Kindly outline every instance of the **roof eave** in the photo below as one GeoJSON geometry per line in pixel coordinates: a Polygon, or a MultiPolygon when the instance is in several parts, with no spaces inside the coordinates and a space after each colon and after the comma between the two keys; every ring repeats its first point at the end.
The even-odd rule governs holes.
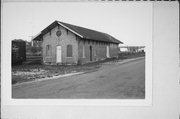
{"type": "Polygon", "coordinates": [[[42,41],[42,34],[41,33],[39,34],[33,38],[32,37],[32,41],[42,41]]]}
{"type": "Polygon", "coordinates": [[[120,41],[119,44],[124,44],[124,43],[120,41]]]}
{"type": "Polygon", "coordinates": [[[73,30],[61,23],[62,22],[57,21],[58,24],[72,32],[82,38],[84,38],[82,35],[73,30]]]}

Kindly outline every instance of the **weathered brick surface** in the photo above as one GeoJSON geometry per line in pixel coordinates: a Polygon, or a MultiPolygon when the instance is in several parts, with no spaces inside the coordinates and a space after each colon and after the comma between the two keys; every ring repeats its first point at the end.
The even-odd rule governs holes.
{"type": "Polygon", "coordinates": [[[115,45],[110,45],[110,57],[118,57],[118,53],[119,49],[117,44],[113,44],[115,45]]]}
{"type": "Polygon", "coordinates": [[[71,32],[66,30],[65,28],[60,26],[59,29],[61,30],[62,34],[59,38],[56,34],[57,30],[58,32],[58,27],[55,27],[55,28],[51,30],[51,33],[49,32],[43,36],[42,50],[43,62],[44,63],[56,64],[56,47],[60,45],[61,47],[62,53],[61,51],[62,57],[62,64],[77,64],[78,62],[85,63],[90,62],[90,46],[92,46],[92,61],[96,61],[105,59],[106,58],[108,57],[106,56],[107,50],[107,45],[109,45],[109,50],[110,57],[117,57],[118,55],[118,45],[116,44],[113,45],[111,44],[94,41],[86,40],[82,39],[71,32]],[[72,45],[73,51],[72,55],[73,54],[72,58],[67,57],[67,45],[70,45],[68,44],[72,45]],[[47,45],[51,45],[51,52],[50,56],[46,56],[46,47],[47,45]],[[83,57],[83,46],[84,44],[85,53],[85,57],[83,57]]]}
{"type": "Polygon", "coordinates": [[[110,48],[109,49],[109,53],[110,57],[117,57],[118,55],[118,45],[114,44],[116,45],[112,45],[111,43],[111,45],[107,43],[103,43],[92,41],[87,41],[86,39],[85,43],[83,40],[80,40],[78,44],[79,44],[78,47],[79,52],[78,50],[79,58],[80,62],[85,63],[90,62],[90,46],[92,46],[92,61],[97,61],[102,60],[107,58],[107,46],[108,44],[110,48]],[[85,48],[85,58],[83,58],[83,44],[85,48]]]}
{"type": "Polygon", "coordinates": [[[43,45],[42,43],[43,51],[43,61],[44,63],[48,62],[52,62],[50,63],[55,64],[56,62],[56,48],[59,44],[61,46],[62,50],[62,63],[66,64],[67,63],[77,63],[78,59],[78,46],[77,42],[76,37],[72,32],[68,31],[64,28],[60,26],[59,29],[61,30],[62,34],[59,38],[56,34],[56,31],[58,31],[58,27],[55,27],[55,28],[51,30],[51,34],[49,33],[45,34],[43,37],[43,45]],[[66,49],[69,44],[73,46],[73,51],[72,55],[73,54],[72,58],[70,58],[66,56],[67,54],[67,49],[66,49]],[[52,52],[50,56],[46,56],[46,45],[50,44],[52,48],[52,52]]]}

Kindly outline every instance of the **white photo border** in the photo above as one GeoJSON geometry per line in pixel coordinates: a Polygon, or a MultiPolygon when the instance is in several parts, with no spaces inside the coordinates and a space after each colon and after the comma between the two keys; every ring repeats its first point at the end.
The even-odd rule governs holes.
{"type": "MultiPolygon", "coordinates": [[[[18,106],[23,105],[29,106],[27,105],[64,105],[79,106],[83,105],[83,106],[87,105],[88,106],[92,105],[107,106],[152,106],[152,80],[152,63],[153,65],[152,59],[153,45],[152,47],[153,41],[153,33],[152,36],[152,40],[146,41],[146,45],[145,47],[146,51],[145,62],[145,99],[13,99],[12,96],[11,74],[11,44],[10,40],[5,40],[3,34],[2,35],[2,51],[1,55],[2,61],[2,68],[1,72],[2,76],[2,82],[1,80],[2,86],[2,96],[3,94],[2,101],[3,105],[14,105],[18,106]]],[[[152,2],[147,3],[153,7],[152,2]]],[[[6,32],[4,31],[3,31],[3,27],[1,32],[6,32]]],[[[153,22],[153,18],[152,17],[152,22],[153,22]]],[[[154,29],[152,28],[151,28],[152,30],[154,29]]],[[[3,25],[3,20],[2,23],[3,25]]],[[[152,24],[153,27],[153,23],[152,24]]]]}

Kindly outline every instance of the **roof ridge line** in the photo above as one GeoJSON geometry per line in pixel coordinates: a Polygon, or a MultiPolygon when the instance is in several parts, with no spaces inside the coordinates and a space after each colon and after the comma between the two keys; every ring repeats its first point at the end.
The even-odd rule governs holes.
{"type": "Polygon", "coordinates": [[[80,26],[68,23],[64,22],[63,22],[56,20],[58,22],[63,23],[77,27],[82,28],[96,32],[103,33],[101,34],[106,34],[110,35],[110,34],[96,30],[85,27],[80,26]]]}

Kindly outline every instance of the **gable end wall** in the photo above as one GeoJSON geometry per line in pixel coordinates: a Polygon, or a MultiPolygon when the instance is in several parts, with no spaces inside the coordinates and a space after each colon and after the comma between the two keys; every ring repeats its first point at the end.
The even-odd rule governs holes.
{"type": "Polygon", "coordinates": [[[51,31],[51,33],[49,32],[43,36],[43,41],[42,46],[43,52],[42,50],[43,59],[43,63],[54,64],[56,64],[56,48],[57,46],[61,46],[62,60],[62,64],[76,64],[78,60],[78,46],[76,38],[76,35],[73,33],[69,31],[68,30],[68,34],[67,31],[64,27],[60,26],[59,28],[61,31],[62,34],[59,38],[56,34],[57,30],[58,32],[58,27],[53,28],[51,31]],[[72,49],[73,53],[72,52],[73,56],[71,58],[67,57],[67,45],[70,45],[68,44],[72,45],[73,51],[72,49]],[[47,45],[51,45],[52,51],[50,52],[52,52],[50,56],[46,56],[46,47],[47,45]]]}

